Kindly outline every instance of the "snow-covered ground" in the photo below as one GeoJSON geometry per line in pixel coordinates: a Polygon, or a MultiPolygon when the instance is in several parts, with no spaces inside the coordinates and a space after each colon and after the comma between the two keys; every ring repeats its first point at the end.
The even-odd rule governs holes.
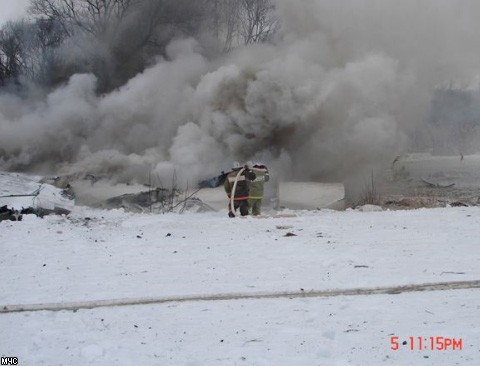
{"type": "MultiPolygon", "coordinates": [[[[77,207],[69,217],[52,216],[42,219],[27,215],[22,222],[0,222],[1,306],[83,302],[106,300],[180,297],[238,294],[250,295],[266,293],[302,292],[480,280],[480,208],[458,208],[381,212],[289,211],[275,217],[228,219],[225,209],[219,213],[150,215],[129,214],[119,210],[103,211],[77,207]]],[[[47,311],[0,313],[0,355],[18,357],[20,365],[403,365],[480,365],[480,288],[469,289],[360,296],[251,298],[208,301],[182,301],[143,305],[93,308],[74,311],[47,311]],[[462,341],[462,349],[452,350],[410,350],[409,337],[427,338],[426,348],[430,348],[429,337],[447,337],[462,341]],[[399,350],[392,350],[391,337],[399,336],[399,350]]]]}

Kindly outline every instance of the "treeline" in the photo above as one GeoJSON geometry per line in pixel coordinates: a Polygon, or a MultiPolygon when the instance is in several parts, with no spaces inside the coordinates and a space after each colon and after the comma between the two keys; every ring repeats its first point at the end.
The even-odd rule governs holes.
{"type": "Polygon", "coordinates": [[[208,45],[211,52],[227,52],[240,45],[269,41],[276,31],[277,23],[273,0],[31,0],[26,20],[6,23],[0,31],[0,87],[11,85],[21,86],[32,83],[49,89],[66,81],[74,73],[93,72],[99,80],[99,92],[106,92],[118,87],[149,65],[155,57],[164,56],[166,47],[173,38],[194,37],[208,45]]]}

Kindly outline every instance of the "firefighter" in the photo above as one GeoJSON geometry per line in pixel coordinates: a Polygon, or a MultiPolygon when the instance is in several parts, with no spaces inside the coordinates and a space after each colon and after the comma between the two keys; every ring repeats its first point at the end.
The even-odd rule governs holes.
{"type": "Polygon", "coordinates": [[[237,209],[239,209],[241,215],[244,216],[248,215],[249,211],[249,186],[247,182],[255,180],[256,176],[247,165],[243,166],[236,162],[233,166],[231,171],[227,176],[225,180],[224,187],[228,197],[230,199],[228,208],[229,210],[229,217],[233,218],[237,209]]]}
{"type": "Polygon", "coordinates": [[[249,207],[251,208],[253,216],[257,216],[261,214],[261,210],[263,198],[264,190],[264,184],[269,181],[269,172],[267,167],[262,163],[257,163],[253,164],[252,171],[255,173],[256,177],[250,184],[249,191],[249,207]]]}

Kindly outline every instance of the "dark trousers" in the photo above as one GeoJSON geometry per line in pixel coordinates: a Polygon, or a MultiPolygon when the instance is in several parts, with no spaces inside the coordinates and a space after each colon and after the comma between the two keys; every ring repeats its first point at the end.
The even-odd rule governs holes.
{"type": "MultiPolygon", "coordinates": [[[[234,207],[235,213],[238,208],[242,217],[248,215],[249,211],[249,207],[248,200],[234,200],[234,207]]],[[[229,213],[231,213],[231,211],[230,202],[228,206],[229,213]]]]}

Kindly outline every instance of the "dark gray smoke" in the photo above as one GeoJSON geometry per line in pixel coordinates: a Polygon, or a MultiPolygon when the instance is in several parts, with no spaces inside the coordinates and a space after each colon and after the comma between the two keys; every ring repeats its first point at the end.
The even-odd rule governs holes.
{"type": "Polygon", "coordinates": [[[119,181],[146,181],[150,170],[167,180],[175,170],[182,179],[197,180],[229,167],[232,161],[262,160],[286,178],[331,180],[344,178],[367,167],[392,161],[397,154],[411,148],[428,148],[430,143],[424,124],[429,118],[433,93],[440,84],[453,80],[470,83],[478,77],[480,47],[479,28],[476,15],[480,13],[480,3],[473,1],[422,0],[362,0],[338,1],[305,0],[299,2],[277,0],[277,8],[282,27],[274,44],[260,44],[236,49],[226,56],[206,59],[203,44],[192,38],[172,41],[166,49],[166,56],[115,91],[100,96],[96,95],[97,79],[91,74],[74,75],[67,84],[44,97],[27,100],[7,93],[0,97],[0,168],[12,170],[79,172],[108,175],[119,181]]]}

